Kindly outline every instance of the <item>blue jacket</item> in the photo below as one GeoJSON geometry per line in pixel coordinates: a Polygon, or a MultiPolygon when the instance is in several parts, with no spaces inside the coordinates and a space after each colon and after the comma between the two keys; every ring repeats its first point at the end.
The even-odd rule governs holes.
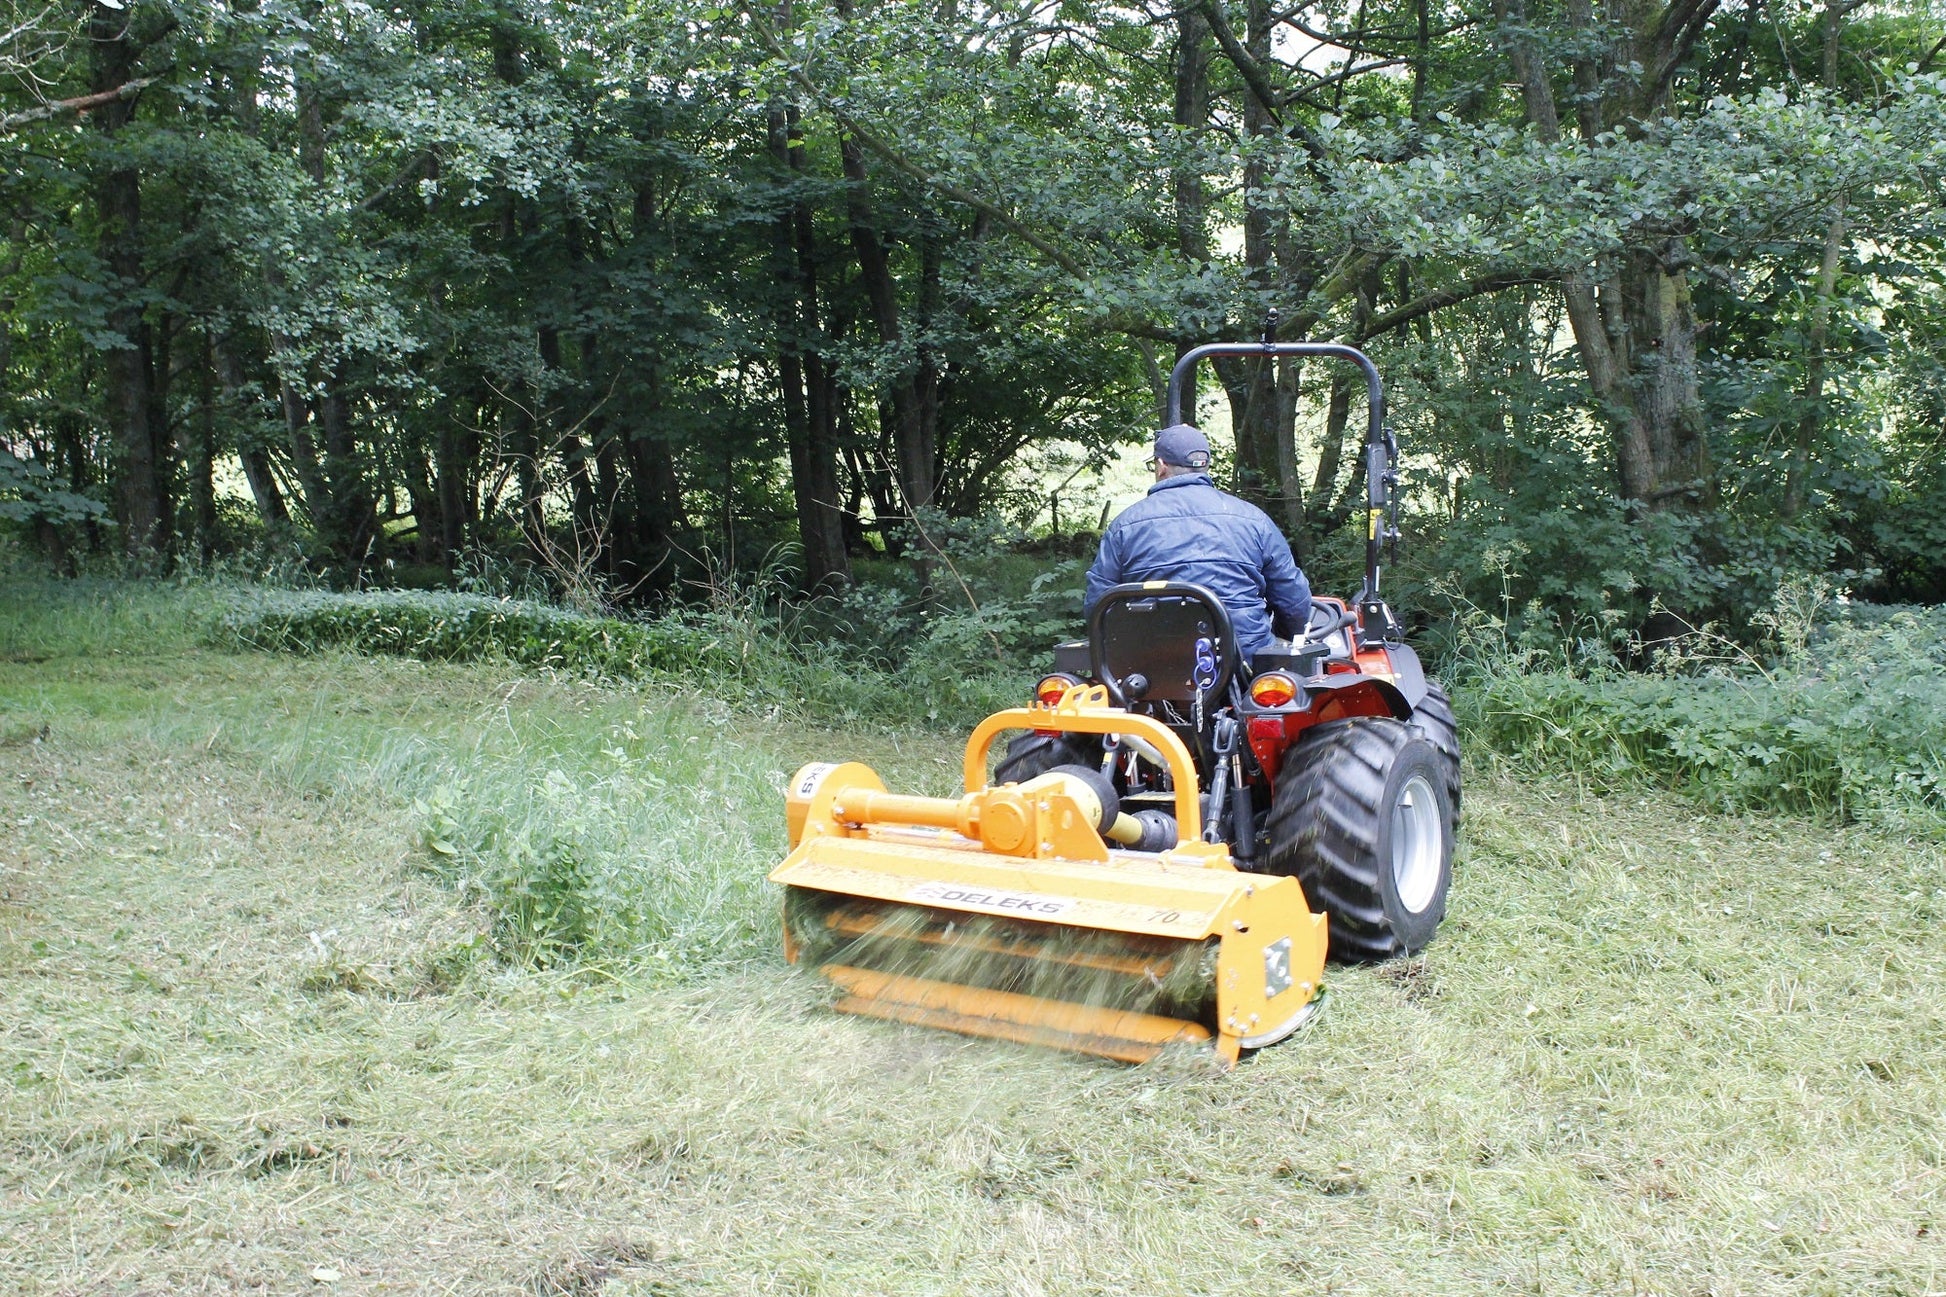
{"type": "Polygon", "coordinates": [[[1311,605],[1310,589],[1285,539],[1263,510],[1216,489],[1208,475],[1196,474],[1169,478],[1150,487],[1147,497],[1118,514],[1103,535],[1097,559],[1087,574],[1085,605],[1090,613],[1106,588],[1122,582],[1172,580],[1201,584],[1217,596],[1229,611],[1243,664],[1273,637],[1268,609],[1284,615],[1293,630],[1303,628],[1311,605]]]}

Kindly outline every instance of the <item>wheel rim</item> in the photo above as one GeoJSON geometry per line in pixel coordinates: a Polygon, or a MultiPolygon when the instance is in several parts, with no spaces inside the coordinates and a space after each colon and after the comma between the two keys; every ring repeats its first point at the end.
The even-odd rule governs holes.
{"type": "Polygon", "coordinates": [[[1430,906],[1440,881],[1443,847],[1440,819],[1435,793],[1426,777],[1415,774],[1404,784],[1392,809],[1390,839],[1392,872],[1397,896],[1407,911],[1416,915],[1430,906]]]}

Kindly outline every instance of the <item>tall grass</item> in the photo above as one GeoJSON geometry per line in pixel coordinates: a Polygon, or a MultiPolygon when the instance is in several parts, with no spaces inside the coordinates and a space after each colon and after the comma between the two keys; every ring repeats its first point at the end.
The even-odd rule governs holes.
{"type": "Polygon", "coordinates": [[[551,967],[587,958],[623,960],[687,974],[745,958],[775,943],[775,905],[763,878],[784,850],[780,803],[783,773],[761,745],[705,739],[702,727],[673,707],[607,726],[610,745],[582,763],[515,748],[461,761],[441,760],[416,772],[423,791],[412,801],[413,839],[424,864],[481,903],[490,918],[486,949],[498,962],[527,967],[551,967]]]}
{"type": "Polygon", "coordinates": [[[930,640],[891,657],[868,650],[875,613],[883,625],[885,611],[867,593],[844,624],[852,644],[815,630],[833,616],[831,609],[794,610],[760,586],[726,586],[698,605],[680,605],[641,620],[595,615],[532,601],[462,593],[407,591],[341,593],[236,588],[209,630],[214,642],[265,650],[309,653],[339,650],[397,655],[427,661],[495,661],[562,676],[611,681],[674,681],[716,693],[748,711],[791,714],[843,723],[960,727],[1024,697],[1032,664],[1026,655],[966,654],[964,641],[982,638],[965,617],[946,618],[930,640]]]}
{"type": "Polygon", "coordinates": [[[1605,786],[1647,783],[1677,791],[1715,809],[1780,811],[1846,819],[1888,816],[1946,836],[1946,608],[1867,609],[1829,603],[1818,609],[1779,609],[1766,622],[1769,640],[1762,658],[1715,636],[1698,634],[1664,652],[1654,671],[1627,671],[1609,656],[1519,650],[1495,638],[1495,623],[1476,621],[1456,657],[1455,704],[1470,745],[1529,773],[1566,773],[1605,786]]]}
{"type": "Polygon", "coordinates": [[[34,662],[57,656],[100,657],[116,654],[165,653],[193,645],[206,622],[206,602],[186,598],[180,586],[90,578],[61,580],[0,569],[0,662],[34,662]]]}

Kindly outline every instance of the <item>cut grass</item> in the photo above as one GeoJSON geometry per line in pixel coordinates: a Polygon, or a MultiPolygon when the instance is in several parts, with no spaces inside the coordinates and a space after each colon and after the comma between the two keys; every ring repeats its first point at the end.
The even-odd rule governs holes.
{"type": "Polygon", "coordinates": [[[1475,781],[1450,920],[1422,960],[1332,974],[1332,1007],[1317,1027],[1224,1076],[1183,1057],[1136,1069],[828,1014],[818,986],[782,965],[762,875],[783,849],[777,782],[802,759],[859,756],[899,787],[944,792],[957,766],[950,740],[810,732],[729,713],[700,693],[553,685],[483,666],[214,653],[176,631],[181,598],[134,611],[105,594],[97,613],[28,608],[1,594],[0,770],[0,1292],[441,1291],[539,1293],[1546,1292],[1923,1294],[1945,1290],[1945,879],[1934,848],[1864,828],[1702,815],[1675,800],[1584,797],[1562,784],[1475,781]],[[416,846],[411,802],[456,773],[515,815],[554,771],[613,812],[590,831],[646,858],[705,887],[672,908],[720,922],[590,967],[520,972],[480,956],[490,918],[416,846]],[[635,779],[703,789],[660,814],[629,807],[618,746],[635,779]]]}

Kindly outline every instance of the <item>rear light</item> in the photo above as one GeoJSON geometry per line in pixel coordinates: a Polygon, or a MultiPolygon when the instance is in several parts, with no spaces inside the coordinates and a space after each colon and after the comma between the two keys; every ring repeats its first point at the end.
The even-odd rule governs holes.
{"type": "Polygon", "coordinates": [[[1297,685],[1294,677],[1282,672],[1268,672],[1254,679],[1250,685],[1250,695],[1255,704],[1265,707],[1281,707],[1290,703],[1296,697],[1297,685]]]}
{"type": "Polygon", "coordinates": [[[1038,683],[1035,690],[1036,698],[1042,706],[1051,708],[1059,703],[1069,688],[1080,683],[1079,679],[1064,673],[1055,673],[1042,678],[1038,683]]]}

